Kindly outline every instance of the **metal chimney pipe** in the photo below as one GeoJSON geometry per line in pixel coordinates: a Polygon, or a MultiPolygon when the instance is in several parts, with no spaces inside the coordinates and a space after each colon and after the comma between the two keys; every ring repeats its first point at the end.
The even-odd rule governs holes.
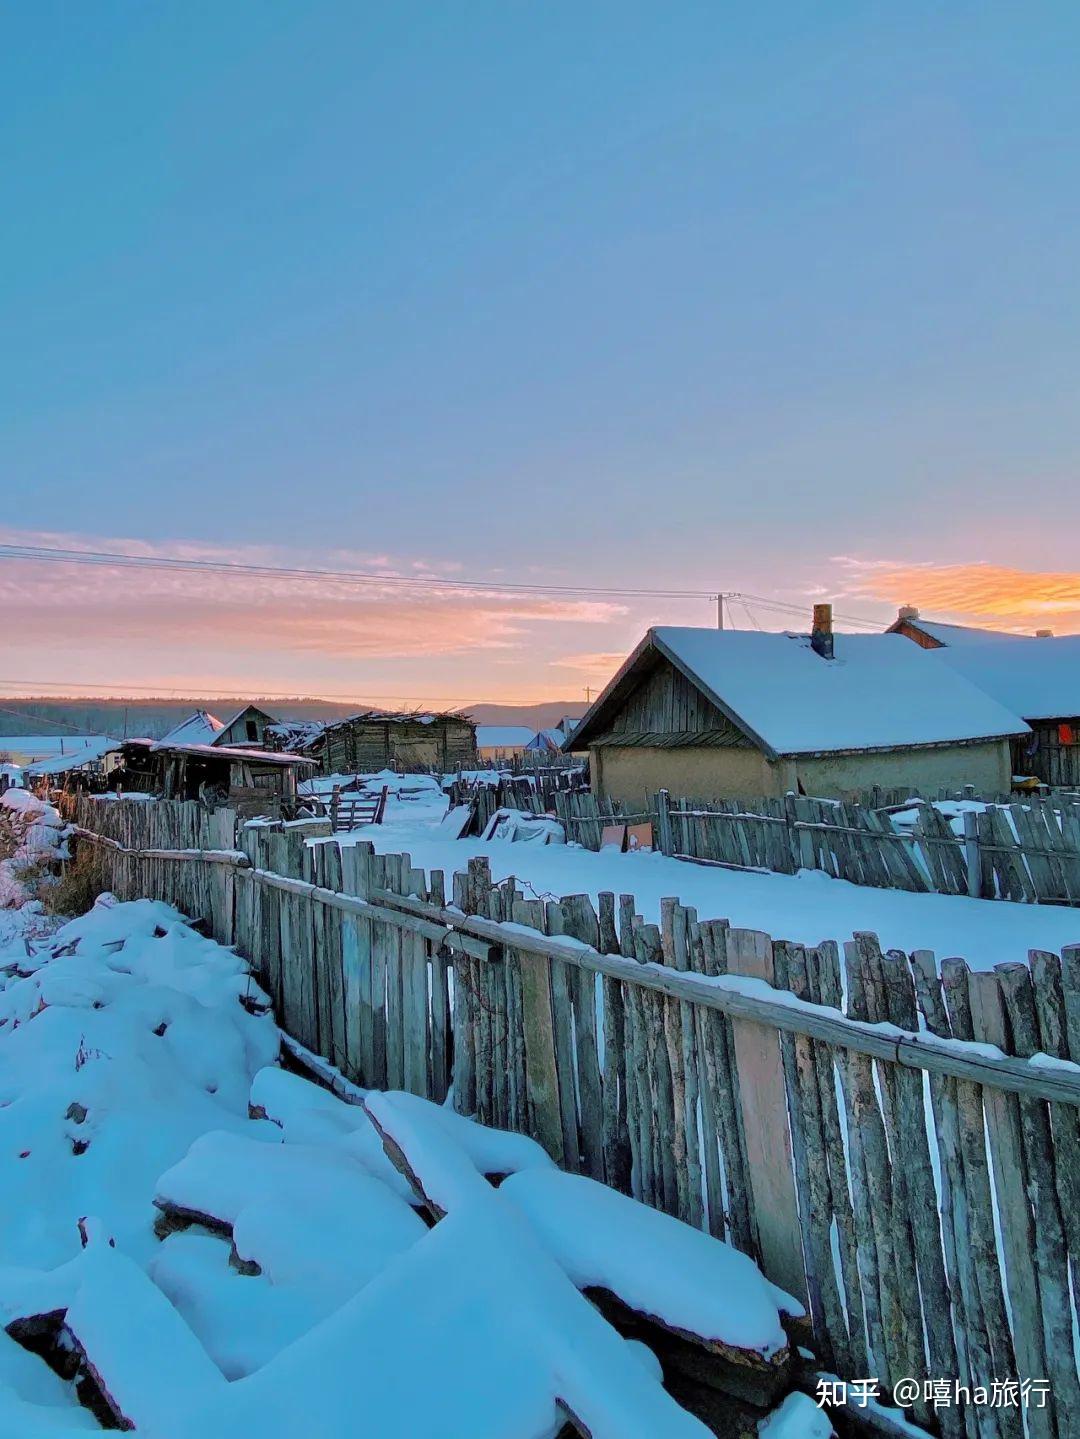
{"type": "Polygon", "coordinates": [[[811,637],[811,647],[822,658],[831,660],[834,656],[834,644],[832,606],[828,603],[814,604],[811,637]]]}

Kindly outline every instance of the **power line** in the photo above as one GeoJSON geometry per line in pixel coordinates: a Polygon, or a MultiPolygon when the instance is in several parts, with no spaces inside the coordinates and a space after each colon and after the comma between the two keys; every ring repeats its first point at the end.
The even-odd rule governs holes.
{"type": "Polygon", "coordinates": [[[411,588],[435,588],[450,592],[461,590],[541,594],[715,600],[717,591],[662,588],[542,584],[511,581],[448,578],[425,575],[401,575],[382,572],[348,571],[246,564],[237,562],[128,555],[116,552],[83,551],[24,545],[0,544],[0,559],[179,572],[208,573],[305,582],[327,582],[373,586],[393,585],[411,588]]]}
{"type": "MultiPolygon", "coordinates": [[[[518,593],[629,598],[659,598],[715,601],[719,598],[746,600],[783,612],[803,614],[806,606],[742,592],[693,589],[551,584],[453,578],[424,575],[403,575],[379,572],[262,565],[220,560],[133,555],[106,551],[90,551],[6,543],[0,545],[0,559],[83,565],[87,566],[230,575],[303,582],[331,582],[364,586],[399,586],[407,588],[431,588],[450,592],[466,590],[493,593],[518,593]]],[[[837,619],[877,628],[879,621],[837,613],[837,619]]]]}

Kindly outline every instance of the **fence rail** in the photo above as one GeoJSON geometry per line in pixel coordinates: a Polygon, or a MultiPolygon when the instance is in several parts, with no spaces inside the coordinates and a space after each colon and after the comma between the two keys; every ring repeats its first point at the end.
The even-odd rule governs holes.
{"type": "Polygon", "coordinates": [[[783,798],[708,803],[673,799],[663,790],[637,806],[624,806],[583,791],[553,795],[554,808],[570,839],[599,850],[606,825],[652,822],[655,847],[670,855],[712,863],[792,874],[801,868],[818,869],[856,884],[995,899],[1080,905],[1080,803],[1075,796],[1040,797],[959,812],[960,834],[932,803],[919,799],[886,810],[789,794],[783,798]]]}
{"type": "MultiPolygon", "coordinates": [[[[1080,1020],[1080,947],[983,972],[926,953],[883,952],[870,934],[810,948],[701,918],[674,898],[663,901],[659,925],[643,919],[631,895],[539,901],[509,883],[494,886],[482,858],[451,879],[417,870],[406,855],[375,855],[367,844],[341,848],[320,825],[237,824],[233,815],[178,803],[110,804],[81,799],[76,817],[81,835],[94,834],[111,884],[122,898],[148,894],[177,904],[251,959],[288,1033],[362,1086],[405,1088],[476,1114],[483,1121],[533,1134],[563,1166],[612,1184],[754,1253],[773,1280],[808,1301],[815,1347],[825,1363],[849,1378],[952,1377],[973,1388],[1008,1376],[1050,1381],[1046,1407],[1026,1411],[1027,1435],[1050,1439],[1078,1433],[1080,1398],[1072,1340],[1080,1261],[1080,1069],[1080,1020]]],[[[913,1416],[951,1438],[1024,1439],[1019,1412],[986,1404],[932,1412],[920,1403],[913,1416]]]]}

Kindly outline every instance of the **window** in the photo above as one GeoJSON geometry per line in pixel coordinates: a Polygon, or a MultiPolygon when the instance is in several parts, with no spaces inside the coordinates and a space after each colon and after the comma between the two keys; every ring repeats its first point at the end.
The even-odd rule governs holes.
{"type": "Polygon", "coordinates": [[[257,722],[250,718],[246,720],[246,736],[248,740],[258,740],[257,722]]]}

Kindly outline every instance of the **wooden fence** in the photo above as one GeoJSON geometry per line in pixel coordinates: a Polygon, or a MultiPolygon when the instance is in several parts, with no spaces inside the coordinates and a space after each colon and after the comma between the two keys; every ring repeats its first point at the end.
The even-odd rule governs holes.
{"type": "Polygon", "coordinates": [[[1072,1342],[1080,1282],[1080,1070],[1059,1060],[1080,1061],[1080,947],[974,973],[963,960],[881,950],[872,934],[810,948],[701,918],[674,898],[663,901],[659,925],[639,915],[633,895],[538,900],[511,882],[494,886],[483,858],[451,880],[413,868],[408,855],[375,855],[368,844],[340,848],[323,825],[247,823],[185,803],[105,803],[77,801],[78,834],[94,842],[118,896],[168,899],[251,959],[286,1031],[362,1086],[404,1088],[476,1115],[483,1121],[534,1135],[563,1166],[603,1180],[755,1254],[770,1278],[809,1304],[813,1345],[823,1364],[849,1379],[876,1377],[885,1392],[901,1377],[956,1379],[973,1391],[1006,1380],[1047,1381],[1025,1412],[998,1402],[913,1407],[913,1417],[953,1439],[1037,1439],[1080,1435],[1080,1392],[1072,1342]]]}
{"type": "Polygon", "coordinates": [[[1080,905],[1080,800],[1072,796],[1040,797],[968,811],[957,817],[964,833],[956,834],[949,820],[931,802],[920,800],[882,810],[859,804],[798,796],[708,803],[672,799],[663,790],[637,807],[615,804],[584,792],[553,795],[554,808],[570,839],[598,850],[604,827],[614,822],[653,822],[655,846],[666,854],[740,868],[757,868],[791,875],[801,868],[817,869],[857,884],[997,899],[1080,905]]]}

